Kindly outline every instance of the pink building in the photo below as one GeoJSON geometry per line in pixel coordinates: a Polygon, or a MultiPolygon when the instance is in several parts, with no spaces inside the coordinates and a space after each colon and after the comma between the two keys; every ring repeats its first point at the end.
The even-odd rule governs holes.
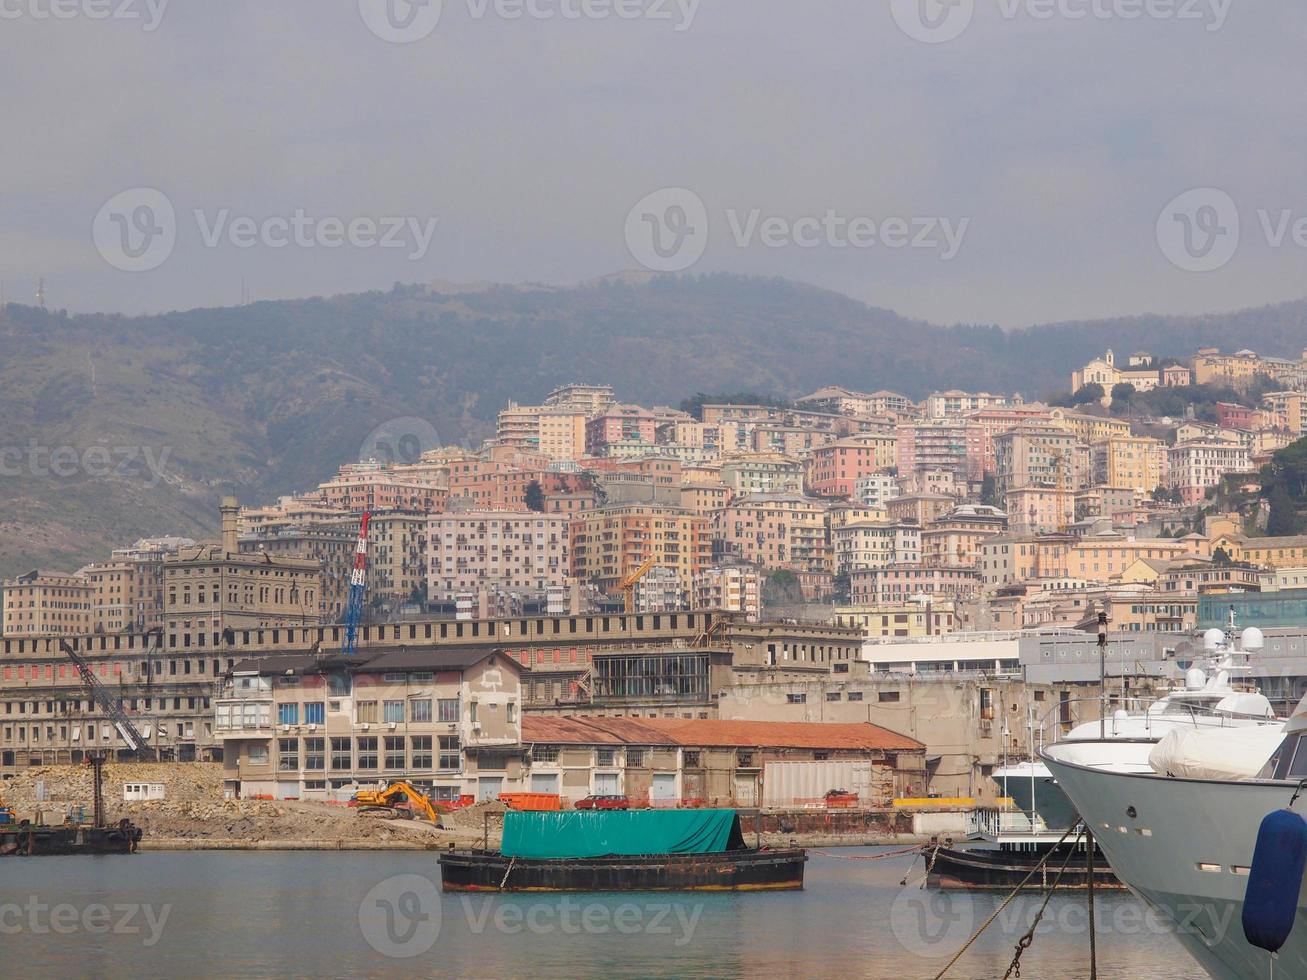
{"type": "Polygon", "coordinates": [[[638,406],[617,404],[612,406],[586,423],[586,451],[589,456],[607,456],[607,448],[613,444],[627,442],[641,442],[651,444],[656,443],[656,419],[653,413],[638,406]]]}
{"type": "Polygon", "coordinates": [[[980,572],[974,567],[929,567],[919,564],[895,564],[881,569],[855,571],[850,574],[851,599],[855,605],[868,605],[906,602],[917,596],[927,596],[938,599],[959,600],[973,598],[980,593],[980,572]]]}
{"type": "Polygon", "coordinates": [[[807,480],[809,492],[820,496],[847,498],[853,496],[857,482],[862,477],[880,472],[893,465],[895,440],[887,435],[868,433],[842,439],[814,449],[809,457],[807,480]]]}
{"type": "Polygon", "coordinates": [[[386,464],[365,463],[344,466],[338,475],[319,487],[319,496],[329,506],[354,512],[371,511],[402,511],[424,513],[437,513],[446,510],[448,492],[445,488],[408,476],[397,476],[386,464]]]}

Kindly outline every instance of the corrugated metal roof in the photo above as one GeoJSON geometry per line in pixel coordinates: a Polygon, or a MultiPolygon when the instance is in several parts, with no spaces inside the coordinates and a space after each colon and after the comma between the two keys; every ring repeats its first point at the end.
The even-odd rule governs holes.
{"type": "Polygon", "coordinates": [[[533,743],[587,744],[674,745],[689,747],[852,749],[892,751],[925,750],[925,744],[880,726],[868,723],[846,724],[725,720],[647,719],[600,717],[552,717],[529,714],[523,717],[523,741],[533,743]]]}

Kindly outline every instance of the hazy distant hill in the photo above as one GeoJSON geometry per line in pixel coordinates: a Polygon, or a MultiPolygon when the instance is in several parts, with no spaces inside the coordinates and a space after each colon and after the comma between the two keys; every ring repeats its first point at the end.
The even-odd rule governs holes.
{"type": "Polygon", "coordinates": [[[1007,333],[990,326],[932,327],[824,290],[786,281],[720,276],[651,279],[623,275],[580,287],[399,287],[387,292],[184,312],[149,317],[73,316],[11,305],[0,312],[0,410],[7,452],[0,473],[0,575],[40,565],[72,568],[142,534],[210,532],[219,490],[234,489],[247,503],[312,485],[353,457],[370,429],[395,416],[427,419],[448,443],[491,433],[496,413],[510,398],[528,404],[568,381],[608,381],[626,401],[673,404],[694,393],[748,390],[794,396],[830,382],[871,391],[885,386],[918,397],[945,386],[1039,395],[1066,388],[1071,369],[1106,348],[1180,355],[1206,344],[1295,357],[1307,343],[1307,301],[1230,314],[1190,318],[1147,317],[1049,326],[1007,333]],[[40,452],[67,446],[59,475],[28,461],[33,444],[40,452]],[[163,481],[149,487],[140,449],[167,455],[163,481]],[[114,452],[112,472],[103,474],[103,452],[114,452]],[[130,447],[139,454],[136,467],[123,466],[130,447]]]}

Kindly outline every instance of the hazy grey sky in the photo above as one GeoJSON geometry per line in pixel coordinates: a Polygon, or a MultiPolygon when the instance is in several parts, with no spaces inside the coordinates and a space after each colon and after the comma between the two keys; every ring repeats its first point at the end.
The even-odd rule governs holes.
{"type": "Polygon", "coordinates": [[[1307,133],[1303,113],[1307,4],[1224,0],[447,0],[416,6],[393,0],[0,0],[3,149],[0,153],[0,281],[9,299],[30,303],[43,275],[51,305],[75,310],[154,311],[239,302],[242,282],[256,300],[389,287],[394,281],[471,280],[574,282],[641,265],[786,275],[933,321],[1024,323],[1140,312],[1193,312],[1256,305],[1302,296],[1307,247],[1307,133]]]}

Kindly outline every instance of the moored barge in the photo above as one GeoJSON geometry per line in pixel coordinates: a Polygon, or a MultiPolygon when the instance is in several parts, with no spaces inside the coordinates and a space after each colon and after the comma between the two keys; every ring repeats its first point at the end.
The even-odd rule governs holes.
{"type": "Polygon", "coordinates": [[[124,818],[119,824],[103,827],[74,824],[55,826],[43,826],[26,823],[0,823],[0,856],[35,856],[89,854],[127,854],[135,852],[142,837],[142,830],[124,818]]]}
{"type": "Polygon", "coordinates": [[[447,851],[439,857],[444,891],[570,892],[801,890],[807,853],[799,848],[773,849],[746,846],[737,813],[732,810],[639,810],[526,813],[513,812],[505,815],[502,850],[476,849],[447,851]]]}

